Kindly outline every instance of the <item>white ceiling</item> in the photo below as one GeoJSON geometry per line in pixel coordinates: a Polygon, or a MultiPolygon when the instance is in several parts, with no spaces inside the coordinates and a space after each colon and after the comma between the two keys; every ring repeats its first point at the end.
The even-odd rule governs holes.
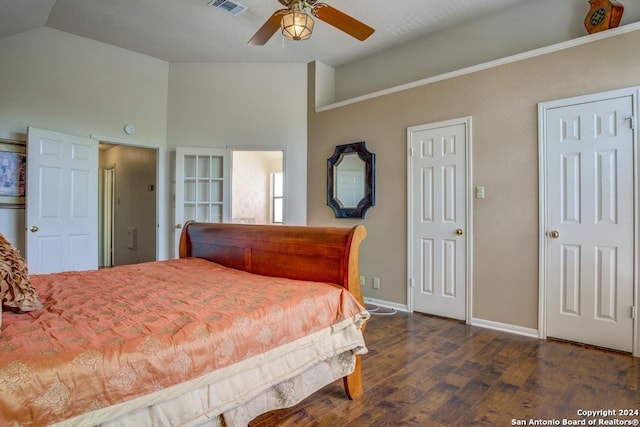
{"type": "Polygon", "coordinates": [[[171,62],[288,62],[305,63],[316,60],[336,67],[472,19],[527,0],[324,0],[330,5],[376,29],[375,33],[363,43],[317,19],[312,38],[303,42],[286,41],[278,32],[265,46],[248,46],[247,42],[273,12],[283,7],[277,0],[239,0],[249,9],[236,17],[207,5],[208,0],[0,0],[0,38],[41,26],[46,26],[134,51],[171,62]]]}

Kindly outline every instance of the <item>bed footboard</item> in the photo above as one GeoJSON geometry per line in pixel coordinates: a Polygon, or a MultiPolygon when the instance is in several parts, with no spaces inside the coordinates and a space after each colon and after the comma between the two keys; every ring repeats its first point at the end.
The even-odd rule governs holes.
{"type": "MultiPolygon", "coordinates": [[[[294,226],[199,223],[190,221],[185,224],[180,241],[180,258],[195,257],[206,259],[233,268],[262,275],[294,279],[334,283],[344,287],[364,306],[364,302],[359,279],[359,246],[366,236],[365,226],[357,225],[351,228],[294,226]]],[[[356,356],[356,370],[344,380],[345,392],[349,398],[354,399],[360,396],[363,391],[361,371],[361,355],[356,356]]]]}

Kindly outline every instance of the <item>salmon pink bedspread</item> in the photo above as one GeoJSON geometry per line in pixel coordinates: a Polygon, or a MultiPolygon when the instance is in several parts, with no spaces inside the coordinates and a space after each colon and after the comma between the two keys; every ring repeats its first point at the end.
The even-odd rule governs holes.
{"type": "Polygon", "coordinates": [[[47,425],[136,398],[204,375],[332,326],[346,319],[357,317],[364,309],[347,291],[339,286],[260,276],[232,269],[202,259],[178,259],[86,272],[73,272],[30,276],[45,308],[35,312],[20,314],[5,311],[0,339],[0,425],[47,425]]]}

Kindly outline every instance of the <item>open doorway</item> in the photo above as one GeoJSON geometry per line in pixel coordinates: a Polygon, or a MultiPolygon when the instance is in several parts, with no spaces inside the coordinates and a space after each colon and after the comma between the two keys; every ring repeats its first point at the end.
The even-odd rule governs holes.
{"type": "Polygon", "coordinates": [[[156,218],[157,204],[156,199],[157,153],[156,149],[100,142],[99,155],[100,176],[99,189],[99,259],[99,267],[103,268],[152,261],[156,260],[157,247],[156,218]]]}
{"type": "Polygon", "coordinates": [[[107,167],[101,168],[100,184],[101,192],[99,199],[101,206],[99,210],[101,220],[99,238],[100,244],[99,267],[104,268],[113,266],[113,249],[115,212],[115,164],[107,167]]]}
{"type": "Polygon", "coordinates": [[[285,194],[284,183],[284,153],[282,149],[275,150],[232,150],[231,192],[232,196],[231,218],[234,223],[269,224],[284,224],[286,217],[284,198],[285,194]]]}

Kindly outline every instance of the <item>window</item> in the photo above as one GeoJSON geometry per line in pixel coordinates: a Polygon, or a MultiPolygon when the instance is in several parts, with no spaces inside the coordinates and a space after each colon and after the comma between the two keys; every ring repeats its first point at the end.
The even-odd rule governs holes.
{"type": "Polygon", "coordinates": [[[284,198],[283,177],[283,173],[279,172],[280,173],[271,173],[271,223],[282,224],[283,222],[284,198]]]}

